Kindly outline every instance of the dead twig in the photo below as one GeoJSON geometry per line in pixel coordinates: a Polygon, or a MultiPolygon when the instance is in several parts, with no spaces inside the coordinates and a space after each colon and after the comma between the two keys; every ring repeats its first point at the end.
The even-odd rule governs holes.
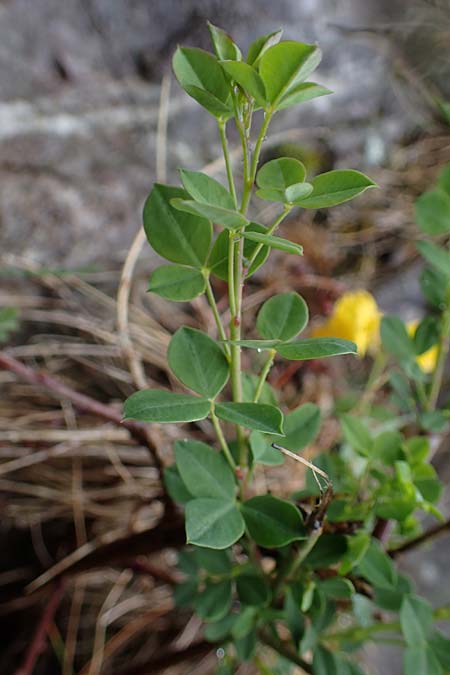
{"type": "Polygon", "coordinates": [[[56,585],[50,598],[45,607],[40,620],[38,624],[33,638],[27,650],[22,664],[14,675],[32,675],[36,663],[40,655],[45,650],[45,637],[53,621],[54,616],[63,596],[63,585],[60,581],[56,585]]]}

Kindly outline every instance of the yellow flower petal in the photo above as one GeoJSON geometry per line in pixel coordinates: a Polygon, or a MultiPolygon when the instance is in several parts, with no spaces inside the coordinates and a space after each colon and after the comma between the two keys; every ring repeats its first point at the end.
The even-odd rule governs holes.
{"type": "Polygon", "coordinates": [[[313,337],[336,337],[350,340],[356,343],[359,355],[364,356],[368,350],[376,348],[379,343],[379,330],[381,315],[374,297],[367,291],[362,290],[346,293],[336,302],[332,316],[325,322],[313,329],[313,337]]]}
{"type": "MultiPolygon", "coordinates": [[[[428,374],[434,372],[438,356],[438,346],[434,345],[428,350],[420,355],[416,357],[416,361],[424,373],[428,374]]],[[[406,326],[407,330],[410,337],[414,337],[419,321],[415,320],[410,322],[406,326]]]]}

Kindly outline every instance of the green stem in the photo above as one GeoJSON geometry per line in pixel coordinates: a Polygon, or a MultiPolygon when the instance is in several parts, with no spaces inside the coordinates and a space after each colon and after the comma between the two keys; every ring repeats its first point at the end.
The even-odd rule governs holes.
{"type": "MultiPolygon", "coordinates": [[[[372,635],[385,632],[401,632],[401,625],[398,621],[382,623],[380,622],[363,627],[359,626],[325,635],[326,641],[349,641],[360,642],[371,639],[372,635]]],[[[433,610],[433,618],[436,620],[445,620],[450,618],[450,605],[447,604],[433,610]]]]}
{"type": "Polygon", "coordinates": [[[415,386],[418,398],[420,403],[423,407],[425,409],[427,409],[428,405],[428,401],[426,392],[423,381],[417,380],[415,382],[415,386]]]}
{"type": "Polygon", "coordinates": [[[236,315],[236,304],[235,281],[234,263],[235,261],[235,249],[236,241],[234,232],[230,229],[229,233],[228,254],[228,286],[229,302],[231,322],[232,324],[233,319],[236,315]]]}
{"type": "MultiPolygon", "coordinates": [[[[427,410],[431,411],[435,410],[439,395],[445,370],[445,366],[450,346],[450,297],[447,297],[447,306],[443,313],[442,320],[440,337],[438,345],[438,353],[436,365],[433,375],[432,380],[429,397],[426,406],[427,410]]],[[[446,296],[450,296],[450,292],[448,291],[446,296]]]]}
{"type": "Polygon", "coordinates": [[[273,362],[276,352],[274,349],[269,350],[269,355],[262,369],[257,385],[253,401],[254,403],[258,402],[262,392],[264,384],[272,366],[273,362]]]}
{"type": "Polygon", "coordinates": [[[288,564],[285,569],[281,569],[275,584],[273,591],[273,598],[275,602],[279,596],[286,581],[295,574],[307,556],[316,544],[322,533],[322,527],[319,527],[311,533],[309,538],[298,552],[298,554],[292,557],[292,559],[288,560],[288,564]]]}
{"type": "Polygon", "coordinates": [[[222,449],[227,460],[234,472],[236,469],[236,464],[234,460],[222,430],[218,419],[214,412],[214,406],[213,404],[210,412],[211,420],[222,449]]]}
{"type": "Polygon", "coordinates": [[[253,185],[256,175],[262,144],[266,136],[267,132],[273,113],[269,112],[265,112],[264,119],[256,142],[247,183],[245,187],[241,204],[241,212],[245,213],[247,209],[253,187],[253,185]]]}
{"type": "Polygon", "coordinates": [[[238,204],[236,191],[233,176],[232,167],[228,144],[226,134],[226,122],[219,120],[218,125],[221,142],[226,169],[228,183],[230,192],[233,199],[236,210],[238,204]]]}
{"type": "Polygon", "coordinates": [[[230,361],[230,349],[227,343],[227,339],[217,306],[216,302],[212,288],[209,278],[206,278],[206,295],[210,305],[216,324],[221,339],[224,343],[224,348],[228,361],[230,361]]]}
{"type": "MultiPolygon", "coordinates": [[[[267,235],[271,236],[278,226],[284,219],[292,209],[293,207],[289,205],[285,205],[283,210],[275,220],[269,227],[266,233],[267,235]]],[[[247,265],[247,269],[250,269],[260,252],[264,245],[265,244],[258,244],[247,265]]]]}
{"type": "Polygon", "coordinates": [[[300,667],[304,672],[309,674],[313,672],[310,664],[305,661],[291,648],[276,636],[271,634],[263,628],[259,633],[260,640],[273,649],[279,654],[288,660],[300,667]]]}

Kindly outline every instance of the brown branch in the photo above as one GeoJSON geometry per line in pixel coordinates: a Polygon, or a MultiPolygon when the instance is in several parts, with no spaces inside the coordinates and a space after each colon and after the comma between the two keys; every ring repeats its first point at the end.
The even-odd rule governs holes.
{"type": "Polygon", "coordinates": [[[76,391],[43,371],[37,371],[25,365],[13,357],[4,352],[0,352],[0,369],[9,370],[31,384],[37,386],[44,387],[57,398],[62,398],[71,401],[76,408],[111,422],[116,425],[126,428],[133,439],[142,446],[146,447],[159,474],[161,487],[163,491],[163,499],[166,507],[172,509],[172,501],[165,491],[163,479],[163,464],[144,424],[130,420],[122,420],[121,414],[111,407],[76,391]]]}
{"type": "Polygon", "coordinates": [[[55,587],[52,594],[45,607],[37,626],[32,640],[27,650],[22,664],[14,675],[32,675],[37,661],[39,657],[44,650],[46,645],[46,635],[53,621],[55,613],[60,603],[63,596],[63,585],[60,581],[55,587]]]}
{"type": "Polygon", "coordinates": [[[393,558],[394,558],[415,548],[429,541],[430,541],[444,533],[450,532],[450,518],[448,520],[432,528],[431,528],[415,538],[410,540],[395,548],[388,550],[388,554],[393,558]]]}

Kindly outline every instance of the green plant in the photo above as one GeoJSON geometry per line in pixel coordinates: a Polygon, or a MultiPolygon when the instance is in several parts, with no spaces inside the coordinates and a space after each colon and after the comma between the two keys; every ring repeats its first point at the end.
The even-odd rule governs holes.
{"type": "MultiPolygon", "coordinates": [[[[219,28],[209,25],[215,55],[196,48],[178,48],[173,59],[174,72],[183,89],[217,119],[229,189],[202,172],[181,169],[181,187],[155,184],[144,207],[144,227],[151,247],[170,263],[157,268],[151,276],[149,290],[169,300],[187,302],[205,293],[216,326],[218,341],[202,331],[183,326],[171,337],[167,360],[174,375],[192,394],[153,389],[136,392],[125,402],[125,417],[150,423],[183,423],[210,420],[219,449],[195,439],[175,442],[175,463],[165,470],[166,488],[172,499],[184,508],[188,548],[179,554],[179,567],[186,579],[174,589],[177,606],[193,608],[205,624],[205,638],[226,648],[218,672],[232,672],[239,661],[251,659],[262,673],[289,672],[292,664],[317,675],[362,672],[349,655],[367,640],[383,638],[407,642],[406,673],[438,673],[448,666],[448,641],[432,628],[433,610],[417,595],[373,535],[381,520],[394,518],[409,533],[407,519],[418,505],[436,511],[436,478],[426,461],[427,441],[420,436],[402,436],[395,425],[375,432],[354,414],[342,417],[344,440],[341,452],[321,455],[313,465],[297,454],[317,436],[321,420],[320,408],[310,402],[284,415],[267,380],[274,359],[309,360],[358,352],[356,343],[334,336],[296,339],[308,324],[308,306],[297,293],[289,292],[270,297],[260,308],[256,323],[257,339],[247,339],[241,332],[243,288],[248,278],[265,262],[272,248],[301,256],[301,247],[275,234],[278,226],[293,208],[324,208],[343,203],[375,185],[365,174],[350,170],[334,170],[307,180],[304,164],[292,158],[278,158],[259,167],[260,151],[272,117],[282,109],[331,92],[307,79],[321,61],[317,46],[281,40],[279,32],[260,38],[250,47],[246,61],[234,41],[219,28]],[[253,480],[256,464],[280,464],[299,460],[309,467],[305,489],[286,500],[270,493],[254,495],[253,480]],[[230,120],[234,120],[242,144],[243,176],[241,191],[235,185],[225,129],[230,120]],[[280,204],[280,214],[268,228],[252,221],[247,212],[255,185],[258,198],[280,204]],[[214,294],[214,279],[228,282],[229,326],[223,325],[214,294]],[[256,373],[242,372],[241,349],[253,350],[256,373]],[[261,109],[263,118],[252,150],[251,134],[253,114],[261,109]],[[378,620],[379,608],[400,612],[400,623],[378,620]],[[262,659],[261,644],[278,654],[279,664],[262,659]],[[348,616],[349,629],[337,629],[339,616],[348,616]]],[[[428,243],[420,249],[440,272],[449,265],[448,253],[428,243]]],[[[390,353],[404,331],[385,319],[382,340],[390,353]]],[[[432,413],[442,376],[426,395],[427,382],[421,382],[432,413]]],[[[402,350],[402,369],[416,377],[413,354],[405,361],[402,350]]],[[[370,406],[376,391],[374,373],[363,405],[370,406]]],[[[430,340],[424,337],[420,347],[427,348],[430,340]]]]}

